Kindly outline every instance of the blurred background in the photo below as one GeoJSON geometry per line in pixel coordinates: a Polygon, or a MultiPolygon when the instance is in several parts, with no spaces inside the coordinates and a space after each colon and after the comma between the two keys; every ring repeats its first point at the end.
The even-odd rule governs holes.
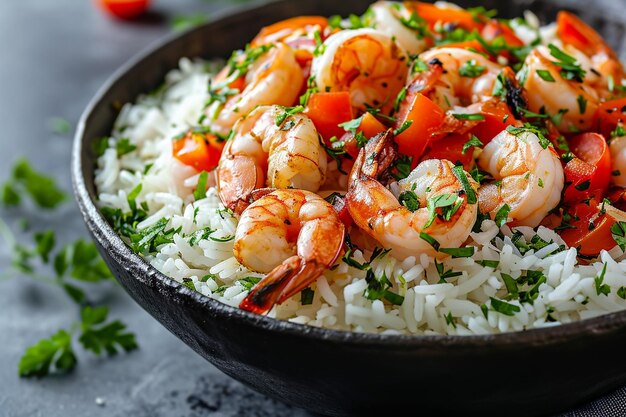
{"type": "MultiPolygon", "coordinates": [[[[27,0],[13,1],[3,0],[0,5],[0,182],[10,181],[13,163],[25,156],[36,169],[50,175],[68,195],[67,203],[52,211],[40,209],[28,203],[16,208],[0,209],[0,215],[19,240],[31,242],[34,231],[55,229],[57,243],[61,244],[87,237],[82,220],[72,200],[69,169],[72,135],[81,113],[90,99],[109,76],[128,59],[166,35],[203,22],[227,9],[251,3],[245,0],[153,0],[147,13],[133,21],[117,19],[97,5],[95,0],[27,0]]],[[[61,289],[40,280],[6,272],[16,256],[1,229],[0,255],[0,416],[185,416],[305,416],[309,414],[276,402],[252,391],[222,374],[188,348],[142,310],[112,281],[89,287],[93,300],[110,306],[110,318],[122,318],[130,331],[136,333],[140,349],[111,359],[96,357],[77,348],[78,364],[72,373],[37,379],[18,378],[18,361],[27,347],[76,321],[80,311],[61,289]]],[[[582,16],[592,22],[597,16],[623,13],[626,0],[574,1],[587,4],[590,16],[582,16]]],[[[38,265],[38,271],[54,275],[51,265],[38,265]]]]}

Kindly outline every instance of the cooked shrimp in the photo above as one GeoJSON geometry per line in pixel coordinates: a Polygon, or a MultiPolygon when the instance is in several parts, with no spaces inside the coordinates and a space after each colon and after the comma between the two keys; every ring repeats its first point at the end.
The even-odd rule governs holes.
{"type": "Polygon", "coordinates": [[[465,49],[447,47],[449,48],[432,49],[419,55],[420,59],[429,64],[430,70],[423,72],[419,72],[415,75],[410,75],[408,82],[419,86],[424,94],[446,111],[456,106],[465,106],[491,98],[496,79],[503,67],[492,62],[480,54],[465,49]]]}
{"type": "Polygon", "coordinates": [[[245,76],[242,90],[229,90],[224,94],[228,97],[223,105],[219,100],[212,103],[207,110],[210,126],[215,133],[227,135],[237,120],[246,115],[257,106],[274,104],[284,106],[292,106],[299,96],[304,80],[304,76],[301,68],[298,64],[293,50],[288,46],[282,43],[277,43],[259,56],[250,66],[245,76]]]}
{"type": "Polygon", "coordinates": [[[539,112],[543,109],[547,113],[551,115],[562,113],[561,121],[557,127],[561,132],[568,132],[572,129],[588,130],[592,127],[593,117],[597,109],[599,96],[597,92],[586,83],[573,80],[566,80],[561,75],[561,67],[554,63],[554,59],[546,47],[539,46],[527,56],[523,70],[519,73],[520,81],[528,93],[528,104],[530,111],[539,112]]]}
{"type": "Polygon", "coordinates": [[[552,147],[542,147],[538,137],[529,131],[524,131],[514,134],[504,130],[494,138],[485,146],[478,160],[478,166],[493,176],[499,183],[484,185],[479,189],[479,202],[481,211],[488,213],[493,217],[504,204],[508,205],[510,209],[508,216],[515,224],[536,227],[559,202],[564,184],[564,174],[560,159],[552,147]]]}
{"type": "Polygon", "coordinates": [[[559,40],[549,47],[539,46],[528,55],[523,69],[520,73],[520,77],[529,93],[529,109],[538,113],[543,107],[547,113],[553,115],[564,112],[558,127],[561,132],[568,132],[572,130],[590,130],[593,126],[593,119],[599,102],[613,94],[613,86],[620,86],[624,75],[624,69],[616,53],[609,47],[601,36],[577,17],[568,12],[560,12],[558,16],[557,33],[559,40]],[[559,63],[563,58],[555,55],[555,47],[559,48],[560,52],[569,56],[573,62],[568,68],[578,67],[579,71],[573,76],[572,70],[564,70],[559,63]]]}
{"type": "Polygon", "coordinates": [[[258,35],[249,43],[253,47],[260,45],[265,45],[274,44],[278,42],[283,42],[295,49],[304,49],[313,52],[316,46],[316,44],[313,33],[317,32],[321,34],[328,25],[328,19],[321,16],[299,16],[283,20],[262,28],[258,35]]]}
{"type": "Polygon", "coordinates": [[[267,311],[276,303],[281,303],[313,283],[325,270],[333,265],[342,250],[345,228],[332,206],[318,195],[307,191],[290,189],[274,191],[251,204],[243,213],[237,227],[234,245],[234,256],[249,269],[269,274],[254,287],[240,305],[242,309],[259,313],[267,311]]]}
{"type": "Polygon", "coordinates": [[[303,114],[297,114],[287,117],[277,126],[277,118],[286,111],[278,106],[260,106],[237,122],[233,129],[233,135],[224,148],[217,170],[219,194],[223,204],[238,213],[242,212],[248,204],[254,190],[264,187],[284,189],[294,188],[317,191],[325,180],[327,161],[327,156],[320,143],[317,131],[311,120],[303,114]]]}
{"type": "Polygon", "coordinates": [[[616,85],[620,85],[624,75],[624,68],[617,54],[595,30],[575,15],[565,11],[559,11],[557,18],[557,35],[568,50],[578,61],[586,72],[585,83],[595,88],[603,98],[612,93],[609,86],[610,80],[616,85]]]}
{"type": "Polygon", "coordinates": [[[386,248],[391,248],[396,257],[403,258],[424,253],[430,256],[438,256],[438,252],[428,240],[430,235],[441,247],[460,247],[467,239],[477,216],[476,192],[477,184],[464,170],[458,174],[466,178],[459,178],[453,164],[446,160],[431,159],[421,163],[404,179],[395,184],[400,199],[409,194],[416,200],[416,204],[405,206],[401,204],[396,196],[379,181],[384,175],[394,157],[392,135],[388,131],[372,139],[359,155],[351,175],[351,181],[346,199],[349,211],[356,225],[386,248]],[[436,208],[435,202],[449,201],[442,207],[436,208]]]}
{"type": "Polygon", "coordinates": [[[621,187],[626,188],[626,136],[620,136],[611,139],[609,143],[609,148],[611,156],[611,165],[613,172],[611,179],[614,184],[621,187]]]}
{"type": "Polygon", "coordinates": [[[372,20],[371,24],[378,30],[390,36],[395,36],[397,43],[410,54],[416,55],[427,49],[431,45],[427,38],[426,38],[416,31],[406,26],[401,19],[410,20],[415,11],[408,9],[403,3],[388,1],[378,1],[371,6],[372,20]]]}
{"type": "Polygon", "coordinates": [[[408,59],[405,51],[395,43],[392,37],[382,32],[372,29],[359,29],[355,30],[343,30],[332,35],[324,42],[325,48],[323,54],[313,59],[312,68],[312,74],[315,78],[319,91],[349,91],[351,95],[351,102],[354,107],[365,110],[366,104],[376,107],[381,107],[386,112],[392,108],[397,95],[403,87],[408,68],[408,59]]]}

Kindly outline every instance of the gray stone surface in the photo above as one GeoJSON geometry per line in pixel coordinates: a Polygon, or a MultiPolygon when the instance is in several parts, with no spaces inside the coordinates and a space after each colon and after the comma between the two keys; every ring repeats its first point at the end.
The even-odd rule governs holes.
{"type": "MultiPolygon", "coordinates": [[[[27,416],[69,417],[84,416],[179,416],[183,417],[218,416],[305,416],[309,414],[264,397],[222,374],[169,333],[135,304],[113,282],[101,289],[95,297],[111,306],[112,318],[123,318],[138,336],[140,350],[111,359],[97,359],[90,355],[79,354],[79,364],[74,373],[37,380],[17,378],[17,363],[25,347],[63,327],[68,327],[77,317],[78,311],[56,287],[19,277],[8,280],[0,278],[0,417],[27,416]]],[[[66,190],[70,191],[69,168],[71,137],[51,134],[47,124],[48,118],[57,116],[67,119],[74,125],[89,99],[108,76],[128,58],[170,31],[167,21],[175,15],[214,11],[241,2],[186,0],[154,0],[153,15],[141,22],[125,23],[111,20],[94,7],[94,0],[2,0],[0,7],[0,181],[8,176],[12,162],[20,156],[27,156],[40,170],[53,174],[66,190]]],[[[41,213],[31,207],[18,211],[1,211],[0,215],[13,225],[23,216],[30,217],[33,230],[53,228],[59,231],[59,241],[66,242],[86,235],[75,205],[71,202],[55,213],[41,213]]],[[[0,246],[0,271],[4,270],[9,261],[6,243],[0,246]]],[[[590,413],[586,410],[603,410],[591,405],[577,415],[606,415],[590,413]]],[[[615,403],[623,402],[624,393],[614,395],[615,403]]],[[[613,7],[619,2],[605,2],[613,7]]]]}

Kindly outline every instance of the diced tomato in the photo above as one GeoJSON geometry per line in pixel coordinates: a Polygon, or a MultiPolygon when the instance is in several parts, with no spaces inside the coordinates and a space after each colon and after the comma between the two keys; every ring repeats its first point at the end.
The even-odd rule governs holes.
{"type": "Polygon", "coordinates": [[[611,205],[622,211],[626,211],[626,189],[621,187],[615,186],[608,190],[606,198],[611,201],[611,205]]]}
{"type": "Polygon", "coordinates": [[[364,114],[360,124],[357,130],[363,133],[363,135],[369,139],[388,129],[374,116],[369,112],[364,114]]]}
{"type": "Polygon", "coordinates": [[[581,203],[577,204],[566,213],[572,218],[566,222],[572,227],[563,230],[559,233],[568,246],[578,248],[580,254],[588,256],[597,256],[601,250],[609,250],[616,245],[613,239],[610,228],[615,223],[615,219],[606,213],[601,213],[601,208],[599,204],[595,199],[590,199],[589,204],[581,203]]]}
{"type": "Polygon", "coordinates": [[[513,47],[517,47],[524,46],[524,42],[518,38],[513,30],[507,25],[497,20],[491,20],[482,28],[482,37],[488,42],[492,42],[498,38],[502,38],[506,42],[507,46],[513,47]]]}
{"type": "Polygon", "coordinates": [[[607,138],[610,138],[611,132],[615,130],[618,124],[624,124],[626,121],[626,98],[621,98],[619,99],[611,100],[600,104],[597,109],[594,118],[594,126],[597,126],[597,130],[607,138]]]}
{"type": "Polygon", "coordinates": [[[191,129],[181,138],[174,139],[172,145],[172,152],[174,157],[184,164],[193,167],[198,171],[209,171],[213,169],[218,165],[224,143],[211,133],[199,132],[191,129]]]}
{"type": "Polygon", "coordinates": [[[335,135],[338,139],[345,133],[344,129],[337,125],[352,120],[354,115],[350,100],[350,96],[349,92],[324,92],[322,93],[315,93],[311,94],[308,100],[307,106],[304,112],[313,122],[318,132],[322,137],[327,145],[330,146],[330,139],[335,135]]]}
{"type": "MultiPolygon", "coordinates": [[[[321,34],[323,34],[328,22],[327,18],[320,16],[297,16],[299,17],[290,18],[265,27],[258,34],[251,42],[252,47],[263,44],[273,43],[282,39],[290,35],[296,30],[301,29],[306,33],[309,30],[315,27],[319,28],[321,34]]],[[[303,39],[309,39],[311,38],[303,37],[303,39]]],[[[289,45],[293,47],[295,45],[289,45]]]]}
{"type": "Polygon", "coordinates": [[[396,136],[395,139],[401,153],[411,156],[416,162],[420,158],[431,139],[431,133],[444,122],[445,115],[444,111],[435,103],[421,93],[409,93],[396,114],[397,119],[396,128],[400,128],[405,122],[410,123],[410,126],[396,136]]]}
{"type": "Polygon", "coordinates": [[[122,19],[132,19],[144,13],[148,7],[150,2],[149,0],[99,0],[99,4],[101,8],[113,16],[122,19]]]}
{"type": "Polygon", "coordinates": [[[597,133],[590,132],[577,135],[571,138],[568,142],[571,151],[576,157],[568,162],[565,166],[564,171],[566,183],[570,183],[565,190],[564,198],[565,202],[571,203],[572,202],[577,203],[592,196],[601,199],[607,191],[611,175],[611,159],[607,144],[603,136],[597,133]]]}
{"type": "Polygon", "coordinates": [[[450,8],[442,8],[430,3],[416,2],[404,2],[409,7],[413,7],[415,12],[428,23],[431,31],[437,22],[444,23],[450,23],[469,31],[478,30],[482,27],[482,23],[471,13],[465,10],[450,8]]]}
{"type": "Polygon", "coordinates": [[[510,125],[515,125],[516,121],[508,106],[504,103],[500,101],[491,100],[486,102],[482,105],[480,113],[484,116],[484,121],[481,122],[469,131],[478,137],[485,146],[488,143],[498,134],[504,130],[510,125]]]}
{"type": "Polygon", "coordinates": [[[440,140],[432,142],[431,143],[422,157],[421,160],[434,159],[445,159],[455,163],[460,162],[466,171],[471,170],[473,162],[473,155],[474,147],[469,147],[464,154],[463,152],[463,148],[470,138],[472,136],[468,133],[466,134],[452,134],[447,136],[440,140]]]}
{"type": "MultiPolygon", "coordinates": [[[[355,129],[355,132],[361,132],[366,139],[370,139],[378,134],[387,130],[387,127],[380,122],[375,116],[368,112],[363,114],[359,127],[355,129]]],[[[351,132],[346,132],[340,137],[340,141],[344,143],[343,149],[354,159],[357,158],[360,149],[355,138],[355,134],[351,132]]]]}

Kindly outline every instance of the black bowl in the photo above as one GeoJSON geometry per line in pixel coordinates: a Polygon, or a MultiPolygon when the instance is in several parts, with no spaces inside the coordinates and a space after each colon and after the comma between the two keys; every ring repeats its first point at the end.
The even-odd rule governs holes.
{"type": "MultiPolygon", "coordinates": [[[[82,116],[75,139],[72,167],[74,190],[84,219],[103,257],[119,281],[133,298],[175,335],[224,372],[259,391],[282,401],[323,414],[336,415],[393,414],[405,410],[424,415],[472,414],[522,416],[548,414],[569,408],[626,383],[626,311],[558,327],[488,336],[398,336],[350,333],[309,327],[251,314],[202,296],[158,272],[128,248],[102,217],[95,204],[96,194],[93,180],[94,156],[90,150],[92,141],[110,132],[119,104],[135,100],[138,94],[149,91],[160,84],[166,72],[175,68],[180,57],[226,57],[233,49],[242,47],[264,25],[298,14],[344,14],[363,11],[368,3],[358,0],[301,0],[266,4],[221,17],[203,26],[165,40],[118,71],[97,95],[82,116]]],[[[517,15],[528,6],[547,19],[553,19],[557,9],[553,3],[537,2],[500,5],[495,0],[481,2],[488,7],[499,6],[501,16],[517,15]]],[[[595,21],[613,41],[624,39],[624,24],[609,20],[618,16],[598,16],[595,21]]]]}

